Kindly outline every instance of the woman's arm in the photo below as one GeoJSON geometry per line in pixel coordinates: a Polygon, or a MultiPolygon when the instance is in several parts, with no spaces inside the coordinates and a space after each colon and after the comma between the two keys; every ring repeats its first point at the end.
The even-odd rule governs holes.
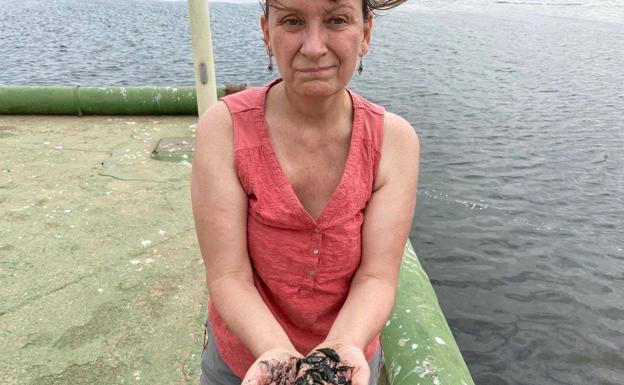
{"type": "Polygon", "coordinates": [[[288,337],[261,298],[253,283],[251,266],[247,248],[247,196],[238,179],[234,166],[234,152],[232,120],[226,105],[222,102],[218,102],[202,115],[197,127],[191,184],[192,204],[197,235],[206,271],[206,282],[214,305],[227,326],[236,334],[252,353],[255,358],[272,349],[285,349],[296,352],[288,337]]]}
{"type": "Polygon", "coordinates": [[[320,346],[334,346],[338,352],[342,351],[345,360],[355,366],[352,379],[353,384],[368,384],[369,373],[363,350],[381,330],[390,316],[394,304],[402,256],[412,221],[416,200],[417,182],[419,166],[419,140],[414,130],[408,122],[393,114],[386,114],[383,148],[373,194],[366,208],[362,232],[362,256],[361,263],[352,281],[348,296],[325,340],[320,346]]]}

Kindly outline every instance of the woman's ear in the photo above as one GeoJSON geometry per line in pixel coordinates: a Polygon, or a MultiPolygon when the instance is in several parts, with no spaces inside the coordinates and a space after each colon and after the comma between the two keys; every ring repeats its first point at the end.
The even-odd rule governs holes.
{"type": "Polygon", "coordinates": [[[366,55],[370,46],[371,39],[372,35],[373,20],[373,16],[372,12],[369,12],[367,17],[364,21],[363,29],[364,33],[361,45],[360,52],[360,56],[366,55]]]}
{"type": "Polygon", "coordinates": [[[263,40],[267,49],[270,50],[270,41],[268,21],[264,14],[260,16],[260,25],[262,30],[263,36],[263,40]]]}

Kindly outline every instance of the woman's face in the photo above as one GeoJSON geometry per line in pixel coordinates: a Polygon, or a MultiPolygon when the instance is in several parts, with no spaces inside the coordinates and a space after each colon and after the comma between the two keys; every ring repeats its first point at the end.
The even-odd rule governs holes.
{"type": "Polygon", "coordinates": [[[346,87],[352,76],[361,56],[367,53],[371,37],[372,19],[371,15],[364,21],[361,0],[268,0],[269,12],[268,21],[263,15],[260,20],[266,45],[275,58],[278,69],[287,87],[293,92],[306,96],[327,96],[335,94],[346,87]]]}

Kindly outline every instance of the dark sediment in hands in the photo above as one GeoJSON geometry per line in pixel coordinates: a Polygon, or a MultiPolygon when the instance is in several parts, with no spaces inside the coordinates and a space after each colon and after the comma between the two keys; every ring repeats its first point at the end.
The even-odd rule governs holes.
{"type": "Polygon", "coordinates": [[[332,348],[322,348],[314,351],[304,358],[299,360],[297,371],[298,375],[294,385],[351,385],[352,366],[344,365],[340,363],[340,356],[332,348]]]}
{"type": "Polygon", "coordinates": [[[274,359],[261,361],[257,364],[263,367],[266,377],[266,384],[275,385],[292,385],[297,373],[300,364],[301,358],[292,356],[288,361],[281,361],[274,359]]]}

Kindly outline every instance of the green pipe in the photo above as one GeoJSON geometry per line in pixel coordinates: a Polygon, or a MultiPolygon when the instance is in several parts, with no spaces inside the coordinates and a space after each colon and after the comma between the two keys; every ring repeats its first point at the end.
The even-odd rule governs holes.
{"type": "MultiPolygon", "coordinates": [[[[197,103],[195,87],[92,87],[70,86],[0,86],[0,114],[49,114],[72,115],[197,115],[197,103]]],[[[225,87],[219,87],[218,92],[218,97],[222,97],[225,93],[225,87]]]]}
{"type": "Polygon", "coordinates": [[[385,359],[386,374],[389,385],[441,385],[445,384],[464,385],[474,385],[474,382],[443,314],[432,286],[418,259],[409,239],[404,251],[396,302],[392,315],[381,335],[385,359]]]}

